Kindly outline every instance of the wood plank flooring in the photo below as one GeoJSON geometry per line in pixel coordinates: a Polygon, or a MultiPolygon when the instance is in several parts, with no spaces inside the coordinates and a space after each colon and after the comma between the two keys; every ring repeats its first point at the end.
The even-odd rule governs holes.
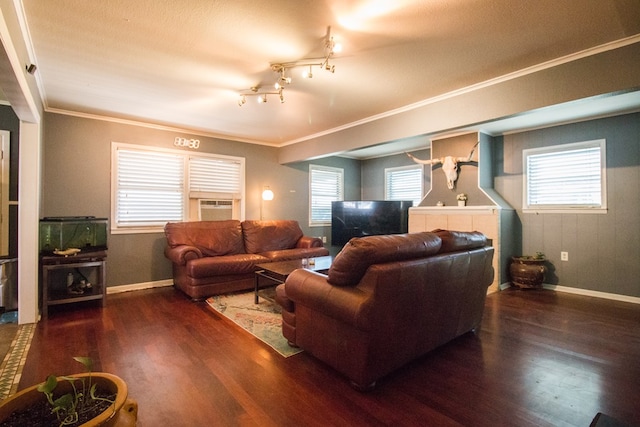
{"type": "Polygon", "coordinates": [[[553,292],[507,290],[487,297],[482,329],[476,334],[467,334],[381,380],[373,392],[363,394],[353,390],[342,376],[304,352],[286,359],[202,303],[193,303],[172,287],[110,295],[103,309],[90,304],[53,309],[48,320],[37,325],[19,388],[38,383],[50,373],[64,374],[83,371],[71,356],[88,355],[95,359],[96,369],[115,373],[127,381],[130,395],[139,402],[139,426],[475,426],[588,426],[596,413],[603,412],[625,422],[640,424],[640,305],[553,292]]]}

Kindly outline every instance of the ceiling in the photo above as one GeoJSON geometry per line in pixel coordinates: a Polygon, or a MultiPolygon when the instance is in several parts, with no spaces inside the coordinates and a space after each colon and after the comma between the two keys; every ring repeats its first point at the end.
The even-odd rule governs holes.
{"type": "MultiPolygon", "coordinates": [[[[359,0],[272,0],[267,3],[253,0],[103,0],[22,0],[34,62],[37,66],[36,77],[46,110],[105,116],[162,125],[233,140],[281,146],[353,124],[387,112],[582,51],[640,34],[640,3],[636,0],[550,0],[524,1],[502,0],[359,0]],[[271,91],[278,75],[271,70],[271,63],[322,57],[329,28],[331,37],[344,48],[331,59],[335,74],[314,68],[312,80],[299,77],[305,66],[289,70],[293,80],[284,90],[285,103],[272,95],[266,104],[258,104],[252,96],[243,107],[238,106],[239,92],[258,86],[271,91]]],[[[640,97],[635,93],[558,106],[475,126],[493,134],[527,127],[640,108],[640,97]]],[[[351,152],[356,158],[381,154],[380,146],[351,152]]],[[[404,145],[418,144],[408,139],[404,145]]]]}

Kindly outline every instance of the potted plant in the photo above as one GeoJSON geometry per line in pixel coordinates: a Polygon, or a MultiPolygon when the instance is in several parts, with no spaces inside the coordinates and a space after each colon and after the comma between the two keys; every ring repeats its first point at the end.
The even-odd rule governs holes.
{"type": "Polygon", "coordinates": [[[541,288],[544,280],[544,275],[546,271],[546,259],[544,253],[540,252],[536,252],[533,256],[529,255],[512,257],[512,262],[510,266],[510,270],[511,280],[514,285],[522,289],[541,288]]]}
{"type": "Polygon", "coordinates": [[[46,426],[116,426],[120,427],[135,426],[137,421],[137,401],[128,398],[127,384],[120,378],[111,374],[99,372],[91,372],[92,360],[86,357],[74,357],[75,360],[81,363],[89,370],[85,373],[59,377],[50,375],[45,382],[22,390],[0,403],[0,426],[27,426],[31,427],[46,426]]]}
{"type": "Polygon", "coordinates": [[[456,198],[458,202],[458,206],[465,206],[468,198],[466,194],[465,193],[461,193],[457,195],[456,198]]]}

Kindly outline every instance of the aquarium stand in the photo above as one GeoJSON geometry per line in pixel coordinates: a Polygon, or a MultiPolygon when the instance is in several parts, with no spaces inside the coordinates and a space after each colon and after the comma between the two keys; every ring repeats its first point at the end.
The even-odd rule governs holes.
{"type": "Polygon", "coordinates": [[[42,320],[48,319],[48,306],[74,303],[95,300],[99,301],[103,307],[106,299],[106,251],[93,252],[79,253],[74,256],[45,255],[40,257],[41,268],[42,298],[42,320]]]}

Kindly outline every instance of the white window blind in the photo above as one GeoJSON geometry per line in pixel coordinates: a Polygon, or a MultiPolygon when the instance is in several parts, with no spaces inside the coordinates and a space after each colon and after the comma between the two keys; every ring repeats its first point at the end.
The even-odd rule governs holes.
{"type": "Polygon", "coordinates": [[[117,149],[117,163],[116,222],[121,227],[162,225],[169,221],[179,221],[183,219],[184,161],[182,157],[174,154],[157,152],[148,152],[126,149],[117,149]]]}
{"type": "Polygon", "coordinates": [[[202,193],[226,194],[230,198],[238,198],[241,192],[242,178],[241,174],[242,170],[240,162],[226,159],[217,159],[198,157],[189,157],[189,187],[190,197],[200,198],[204,196],[197,194],[202,193]]]}
{"type": "Polygon", "coordinates": [[[199,200],[206,199],[227,200],[234,206],[235,215],[241,216],[241,202],[244,195],[244,158],[208,154],[196,155],[179,151],[117,143],[113,143],[112,156],[112,228],[114,232],[160,232],[166,223],[172,221],[186,221],[190,218],[197,218],[198,212],[188,212],[200,208],[199,200]]]}
{"type": "Polygon", "coordinates": [[[412,200],[414,207],[418,205],[422,198],[422,193],[423,189],[422,166],[418,165],[409,166],[385,169],[385,200],[412,200]]]}
{"type": "Polygon", "coordinates": [[[331,202],[336,201],[340,201],[344,199],[344,186],[343,169],[314,165],[310,165],[310,226],[331,225],[331,202]]]}
{"type": "Polygon", "coordinates": [[[577,208],[592,209],[601,209],[606,208],[605,185],[605,140],[599,140],[527,150],[523,151],[525,170],[525,209],[573,209],[577,208]]]}

